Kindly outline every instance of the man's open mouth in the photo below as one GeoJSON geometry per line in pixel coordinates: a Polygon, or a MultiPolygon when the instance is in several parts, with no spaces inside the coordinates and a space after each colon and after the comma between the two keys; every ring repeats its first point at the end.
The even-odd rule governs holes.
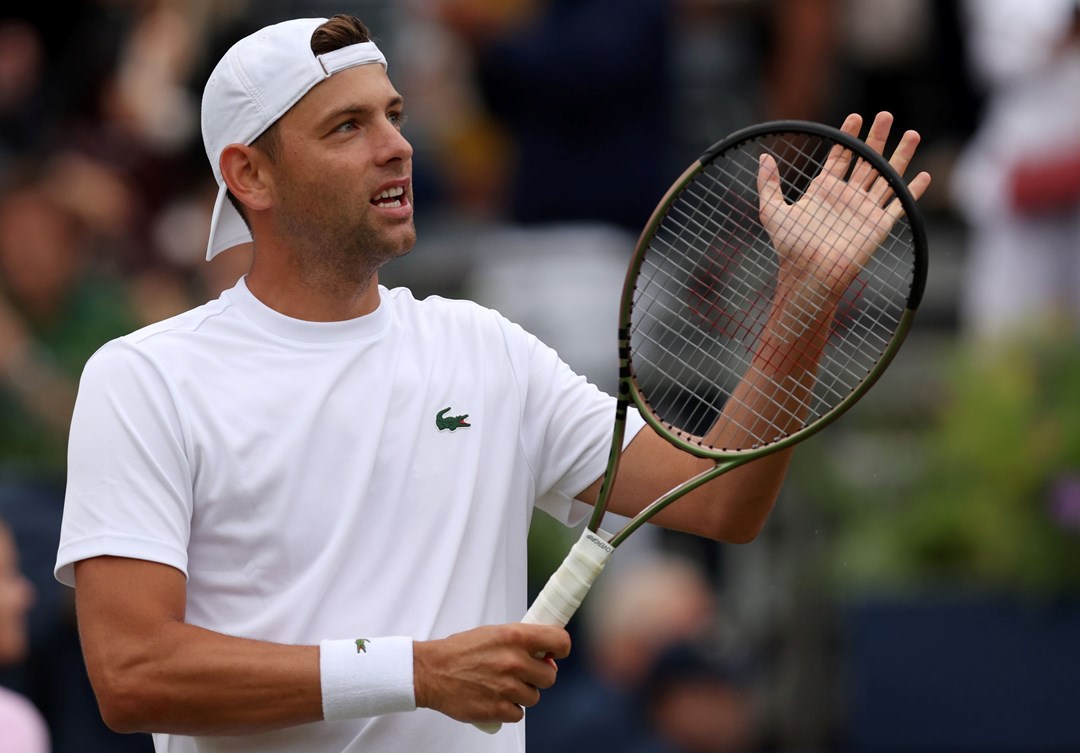
{"type": "Polygon", "coordinates": [[[399,186],[395,186],[382,191],[371,199],[371,203],[379,207],[392,208],[402,207],[403,203],[404,187],[399,186]]]}

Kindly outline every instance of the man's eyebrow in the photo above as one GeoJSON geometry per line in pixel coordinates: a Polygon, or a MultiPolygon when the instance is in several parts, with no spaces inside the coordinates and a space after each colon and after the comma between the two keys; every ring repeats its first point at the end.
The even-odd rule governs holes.
{"type": "MultiPolygon", "coordinates": [[[[321,122],[328,123],[348,115],[369,117],[379,110],[375,105],[368,104],[353,103],[339,108],[332,111],[323,117],[321,122]]],[[[402,96],[398,95],[388,100],[384,109],[390,109],[403,106],[404,101],[402,96]]]]}

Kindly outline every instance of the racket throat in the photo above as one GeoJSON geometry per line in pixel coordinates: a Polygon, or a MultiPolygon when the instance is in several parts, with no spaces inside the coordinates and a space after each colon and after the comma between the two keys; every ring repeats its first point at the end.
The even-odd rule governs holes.
{"type": "Polygon", "coordinates": [[[600,527],[603,517],[606,512],[617,474],[624,442],[630,390],[630,379],[624,376],[620,378],[619,390],[620,394],[618,399],[607,468],[601,486],[591,517],[586,529],[593,532],[600,532],[600,527]]]}

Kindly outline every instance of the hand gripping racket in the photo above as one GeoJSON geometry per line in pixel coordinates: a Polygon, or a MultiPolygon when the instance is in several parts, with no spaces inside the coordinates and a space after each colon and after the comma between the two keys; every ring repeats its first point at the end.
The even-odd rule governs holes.
{"type": "MultiPolygon", "coordinates": [[[[734,468],[804,440],[836,419],[870,389],[894,357],[911,325],[925,286],[928,247],[913,193],[921,195],[930,178],[922,173],[908,187],[901,176],[918,141],[901,141],[889,162],[880,153],[892,119],[876,119],[865,144],[853,135],[862,121],[853,115],[842,130],[800,121],[774,121],[739,131],[707,150],[673,185],[653,213],[636,246],[624,284],[619,315],[619,377],[615,423],[607,471],[588,527],[525,615],[523,622],[566,625],[614,549],[653,515],[692,490],[734,468]],[[620,460],[628,409],[632,403],[655,431],[684,451],[714,461],[714,465],[654,500],[613,536],[600,529],[620,460]]],[[[501,725],[476,725],[491,733],[501,725]]]]}

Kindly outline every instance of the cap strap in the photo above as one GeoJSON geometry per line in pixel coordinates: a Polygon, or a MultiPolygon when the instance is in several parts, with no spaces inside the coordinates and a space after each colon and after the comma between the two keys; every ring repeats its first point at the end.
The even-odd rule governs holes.
{"type": "Polygon", "coordinates": [[[324,54],[317,57],[327,77],[351,67],[374,63],[378,63],[387,68],[386,59],[374,42],[370,41],[351,45],[324,54]]]}

